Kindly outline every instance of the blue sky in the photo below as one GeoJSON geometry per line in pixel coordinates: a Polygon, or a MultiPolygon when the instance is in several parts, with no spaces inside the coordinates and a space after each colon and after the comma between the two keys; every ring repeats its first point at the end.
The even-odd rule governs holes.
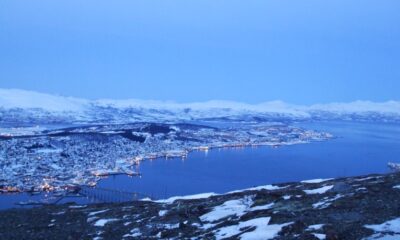
{"type": "Polygon", "coordinates": [[[0,4],[0,88],[18,88],[88,98],[132,98],[166,100],[186,102],[222,99],[255,103],[272,100],[280,100],[297,104],[305,104],[360,100],[384,101],[400,99],[400,0],[326,0],[282,1],[254,0],[246,1],[228,0],[224,1],[212,0],[193,1],[181,0],[138,1],[128,0],[111,1],[91,0],[47,0],[35,1],[3,0],[0,4]]]}

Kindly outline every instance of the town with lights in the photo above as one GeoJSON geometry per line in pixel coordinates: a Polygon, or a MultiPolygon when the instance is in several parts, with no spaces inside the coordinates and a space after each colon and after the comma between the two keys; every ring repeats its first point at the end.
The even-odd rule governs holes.
{"type": "Polygon", "coordinates": [[[132,124],[101,125],[86,127],[74,127],[54,130],[34,131],[36,132],[18,130],[14,136],[11,130],[1,134],[0,145],[1,170],[0,181],[0,192],[18,192],[63,191],[69,187],[82,185],[93,186],[101,179],[110,175],[125,174],[132,176],[139,176],[136,166],[143,160],[152,160],[158,158],[185,158],[192,151],[207,151],[213,148],[229,148],[251,146],[268,146],[275,147],[286,145],[298,144],[324,140],[332,138],[332,134],[302,129],[281,124],[242,124],[231,127],[221,128],[190,124],[169,124],[136,123],[132,124]]]}

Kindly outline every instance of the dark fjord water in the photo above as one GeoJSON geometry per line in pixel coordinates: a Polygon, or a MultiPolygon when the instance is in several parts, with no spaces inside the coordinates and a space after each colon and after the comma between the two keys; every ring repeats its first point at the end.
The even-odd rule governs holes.
{"type": "MultiPolygon", "coordinates": [[[[277,148],[266,147],[231,149],[214,149],[207,152],[192,152],[187,159],[160,159],[142,162],[138,168],[143,177],[112,176],[99,182],[98,188],[115,189],[130,192],[138,192],[154,198],[165,198],[173,196],[210,192],[222,193],[234,190],[274,183],[287,182],[318,178],[330,178],[388,172],[387,162],[400,162],[400,124],[343,122],[317,122],[297,124],[301,127],[330,132],[337,137],[328,141],[288,146],[277,148]]],[[[36,200],[46,198],[44,195],[32,196],[25,194],[0,195],[0,208],[11,208],[17,201],[36,200]]],[[[97,201],[94,199],[69,199],[64,201],[77,201],[81,203],[89,201],[97,201]]]]}

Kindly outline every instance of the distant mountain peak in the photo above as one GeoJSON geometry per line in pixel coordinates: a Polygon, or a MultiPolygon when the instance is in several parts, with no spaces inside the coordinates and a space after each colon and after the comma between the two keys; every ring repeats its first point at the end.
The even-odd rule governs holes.
{"type": "Polygon", "coordinates": [[[376,119],[382,116],[400,118],[400,102],[392,101],[378,103],[369,101],[356,101],[349,103],[316,104],[309,106],[302,106],[289,104],[282,101],[274,101],[257,104],[249,104],[231,101],[219,100],[211,100],[206,102],[184,103],[178,103],[170,101],[162,101],[131,99],[121,100],[106,99],[92,100],[41,93],[17,89],[0,89],[0,121],[11,121],[13,117],[28,118],[32,120],[39,119],[43,121],[56,118],[61,121],[66,118],[70,121],[108,121],[112,122],[149,120],[154,121],[182,120],[216,118],[261,117],[266,118],[270,117],[305,118],[352,118],[356,115],[367,119],[371,116],[376,119]]]}

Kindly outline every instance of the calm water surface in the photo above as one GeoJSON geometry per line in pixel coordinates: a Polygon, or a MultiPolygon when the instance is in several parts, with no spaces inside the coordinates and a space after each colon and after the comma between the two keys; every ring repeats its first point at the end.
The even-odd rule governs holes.
{"type": "MultiPolygon", "coordinates": [[[[219,193],[261,185],[275,183],[296,181],[308,179],[339,177],[361,175],[373,173],[384,173],[390,171],[387,167],[388,162],[400,162],[400,124],[340,122],[317,122],[296,124],[301,127],[325,131],[335,134],[336,138],[328,141],[282,147],[278,148],[265,147],[232,149],[214,149],[207,152],[192,152],[187,159],[160,159],[142,162],[138,168],[143,177],[112,176],[99,182],[98,187],[133,192],[138,192],[156,198],[166,198],[172,196],[193,194],[207,192],[215,192],[219,193]]],[[[0,208],[8,208],[13,207],[15,202],[31,199],[44,199],[43,195],[31,197],[26,194],[0,195],[0,208]]],[[[64,201],[76,200],[80,202],[89,200],[75,199],[69,199],[64,201]]]]}
{"type": "Polygon", "coordinates": [[[178,159],[159,159],[152,161],[141,162],[139,169],[142,174],[142,178],[132,178],[124,176],[115,176],[101,181],[98,187],[111,188],[118,188],[123,190],[140,192],[158,198],[207,192],[217,192],[221,193],[233,190],[266,184],[304,180],[306,179],[339,177],[388,172],[387,162],[400,161],[400,125],[387,124],[329,122],[327,123],[307,123],[298,125],[305,128],[326,131],[334,134],[336,138],[328,141],[282,147],[278,148],[265,147],[232,149],[214,149],[207,152],[192,152],[186,160],[178,159]]]}

